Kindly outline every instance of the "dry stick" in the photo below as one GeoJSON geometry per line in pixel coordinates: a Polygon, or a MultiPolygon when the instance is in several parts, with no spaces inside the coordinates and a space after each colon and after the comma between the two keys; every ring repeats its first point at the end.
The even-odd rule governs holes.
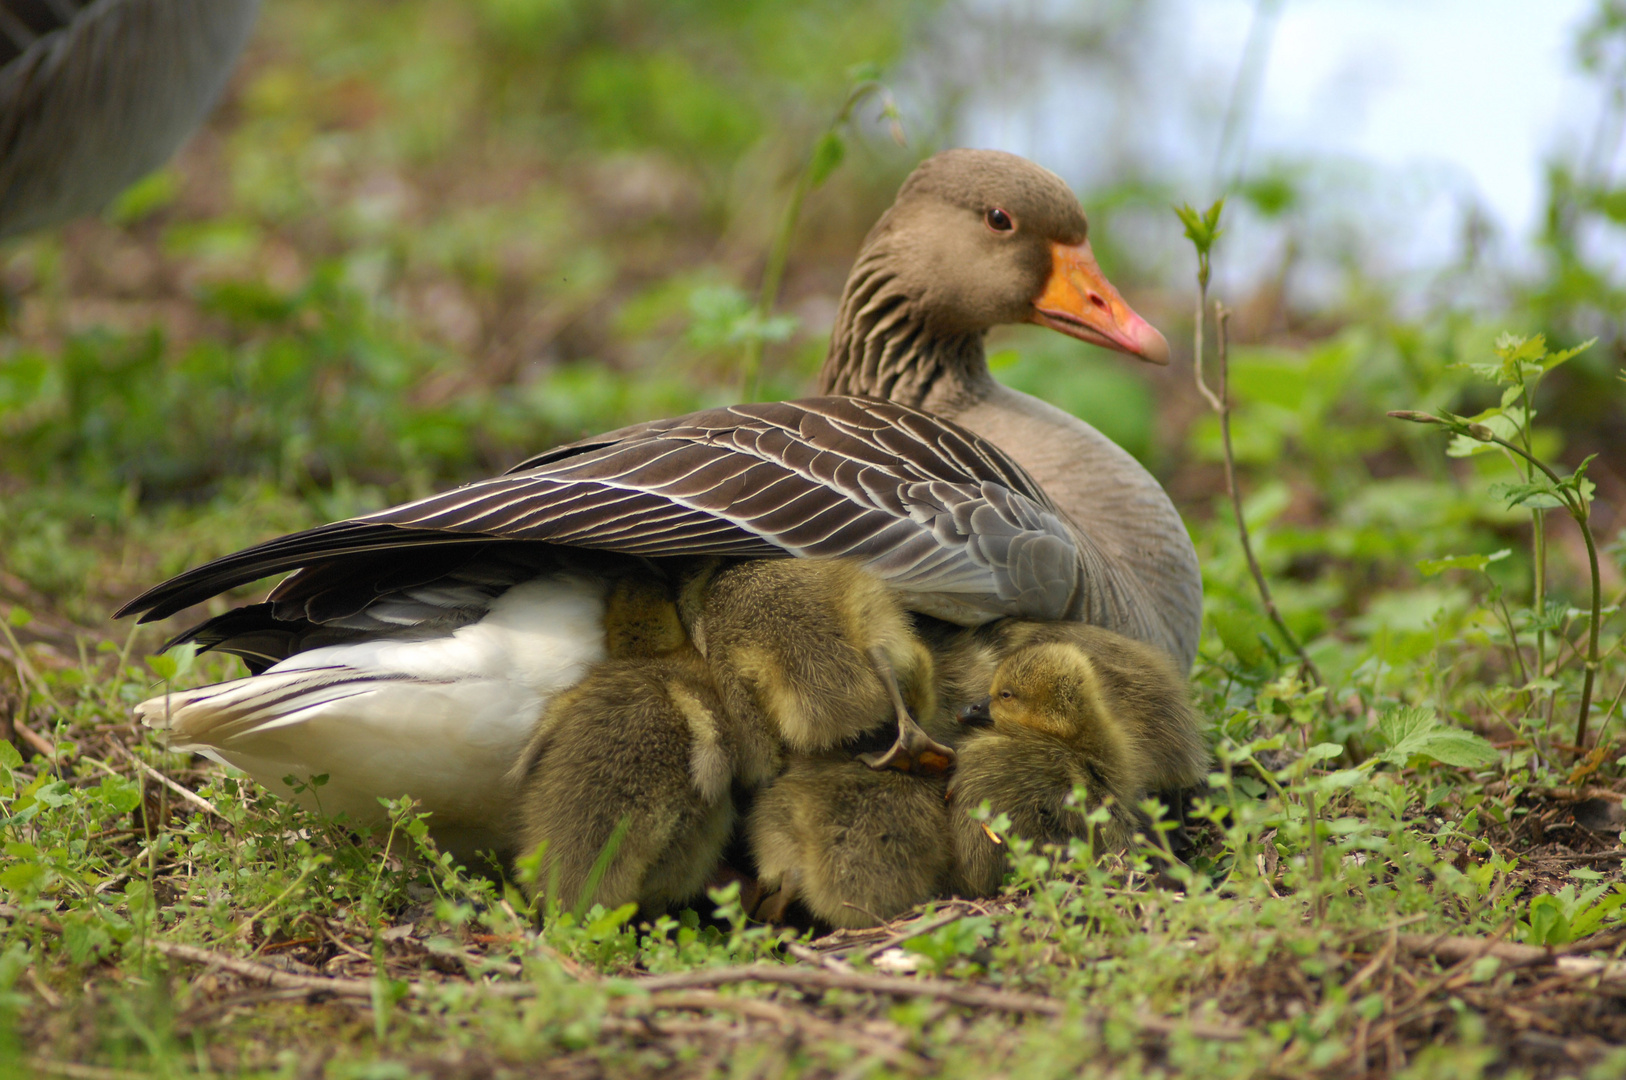
{"type": "MultiPolygon", "coordinates": [[[[1387,929],[1384,943],[1380,950],[1344,987],[1344,993],[1352,997],[1366,979],[1387,968],[1390,973],[1389,984],[1392,988],[1393,967],[1398,945],[1397,928],[1393,924],[1387,929]]],[[[1359,1022],[1352,1052],[1352,1068],[1364,1076],[1369,1072],[1371,1020],[1363,1015],[1359,1022]]],[[[1383,998],[1385,1011],[1393,1005],[1389,992],[1385,990],[1383,998]]]]}
{"type": "Polygon", "coordinates": [[[1584,940],[1556,949],[1468,937],[1415,934],[1404,934],[1399,937],[1400,945],[1412,953],[1431,956],[1448,961],[1474,960],[1484,956],[1494,957],[1510,967],[1552,967],[1571,975],[1599,975],[1611,980],[1626,978],[1626,962],[1575,956],[1575,952],[1586,951],[1602,946],[1584,940]]]}
{"type": "Polygon", "coordinates": [[[54,1010],[62,1009],[63,1002],[60,996],[44,983],[33,966],[26,969],[26,976],[33,987],[47,1006],[54,1010]]]}
{"type": "Polygon", "coordinates": [[[1219,392],[1217,396],[1203,391],[1219,414],[1227,488],[1232,504],[1242,549],[1266,612],[1275,627],[1299,658],[1303,669],[1317,685],[1326,686],[1319,670],[1279,613],[1266,579],[1254,552],[1243,512],[1242,499],[1236,477],[1230,425],[1230,408],[1228,394],[1228,349],[1227,326],[1231,312],[1221,303],[1215,303],[1217,353],[1219,368],[1219,392]]]}
{"type": "Polygon", "coordinates": [[[842,971],[852,971],[851,964],[832,953],[824,953],[795,941],[786,941],[785,948],[790,955],[801,961],[831,970],[842,971]]]}
{"type": "MultiPolygon", "coordinates": [[[[757,964],[742,966],[713,968],[626,980],[618,988],[654,994],[674,990],[693,990],[749,982],[789,985],[812,990],[841,989],[900,997],[919,997],[1000,1012],[1062,1017],[1068,1010],[1068,1004],[1056,998],[998,990],[937,979],[918,979],[839,972],[785,965],[757,964]]],[[[152,948],[172,958],[216,967],[265,985],[342,997],[372,1000],[373,980],[300,975],[188,945],[155,940],[152,948]]],[[[1170,1034],[1183,1031],[1202,1038],[1237,1042],[1247,1035],[1241,1028],[1143,1015],[1133,1019],[1134,1026],[1153,1034],[1170,1034]]],[[[526,983],[470,984],[482,992],[501,997],[527,997],[536,993],[536,986],[526,983]]],[[[421,996],[439,983],[408,982],[408,994],[421,996]]]]}
{"type": "MultiPolygon", "coordinates": [[[[630,985],[641,990],[659,990],[724,985],[752,981],[793,985],[808,989],[845,989],[902,997],[921,997],[995,1011],[1057,1016],[1067,1013],[1068,1003],[1051,997],[998,990],[941,980],[835,972],[823,969],[803,969],[786,965],[757,964],[738,967],[712,968],[637,979],[630,985]]],[[[1164,1035],[1182,1030],[1209,1040],[1236,1041],[1246,1037],[1243,1029],[1194,1021],[1181,1021],[1142,1015],[1132,1021],[1141,1030],[1164,1035]]]]}
{"type": "MultiPolygon", "coordinates": [[[[858,1046],[869,1053],[916,1072],[925,1070],[931,1063],[892,1041],[854,1030],[851,1026],[838,1025],[806,1010],[790,1008],[782,1004],[758,999],[727,996],[705,991],[689,991],[658,995],[649,1002],[653,1009],[731,1011],[746,1017],[771,1022],[798,1035],[858,1046]]],[[[900,1038],[904,1035],[901,1029],[896,1029],[900,1038]]]]}
{"type": "Polygon", "coordinates": [[[1387,937],[1379,950],[1343,987],[1345,993],[1351,995],[1370,978],[1382,969],[1384,965],[1393,959],[1398,944],[1392,934],[1387,937]]]}
{"type": "Polygon", "coordinates": [[[709,968],[641,978],[631,981],[632,988],[642,991],[711,987],[746,982],[761,982],[792,985],[808,989],[844,989],[903,997],[925,997],[994,1011],[1059,1016],[1067,1010],[1064,1002],[1044,996],[998,990],[943,980],[837,972],[826,969],[801,968],[789,965],[753,964],[741,966],[709,968]]]}
{"type": "Polygon", "coordinates": [[[12,725],[15,732],[37,752],[49,761],[54,761],[55,755],[55,747],[42,736],[35,732],[21,719],[13,718],[12,725]]]}
{"type": "Polygon", "coordinates": [[[1498,945],[1505,944],[1498,939],[1511,926],[1511,922],[1497,932],[1498,936],[1487,939],[1470,939],[1471,947],[1463,952],[1453,965],[1432,979],[1414,988],[1411,1000],[1405,1004],[1393,1020],[1397,1025],[1406,1021],[1401,1018],[1423,1006],[1429,997],[1443,989],[1451,989],[1462,975],[1466,974],[1478,961],[1487,957],[1498,945]]]}
{"type": "Polygon", "coordinates": [[[149,776],[171,790],[196,807],[218,818],[225,820],[224,815],[210,802],[153,767],[122,745],[116,742],[111,744],[113,748],[141,769],[149,776]]]}
{"type": "Polygon", "coordinates": [[[967,912],[960,910],[953,910],[937,918],[919,920],[867,949],[861,955],[866,960],[872,960],[889,949],[913,939],[935,931],[966,917],[967,912]]]}
{"type": "MultiPolygon", "coordinates": [[[[1498,939],[1512,926],[1510,921],[1490,939],[1457,939],[1466,944],[1455,964],[1435,978],[1420,986],[1414,985],[1412,997],[1397,1010],[1386,1000],[1385,1009],[1391,1015],[1379,1027],[1392,1059],[1400,1051],[1397,1036],[1400,1027],[1443,1011],[1447,1006],[1427,1006],[1427,999],[1450,983],[1479,960],[1503,944],[1498,939]]],[[[1424,943],[1448,941],[1443,935],[1395,935],[1391,940],[1396,946],[1407,947],[1408,939],[1417,939],[1424,943]]],[[[1341,1060],[1353,1062],[1365,1050],[1363,1045],[1345,1052],[1341,1060]]],[[[1390,970],[1405,974],[1404,970],[1391,965],[1390,970]]],[[[1390,1072],[1394,1071],[1394,1063],[1391,1059],[1390,1072]]]]}
{"type": "Polygon", "coordinates": [[[42,1074],[65,1077],[69,1080],[146,1080],[148,1073],[57,1060],[40,1057],[25,1058],[29,1067],[42,1074]]]}
{"type": "MultiPolygon", "coordinates": [[[[171,958],[222,969],[242,978],[281,989],[301,990],[311,993],[372,1000],[374,980],[349,978],[300,975],[259,963],[240,959],[202,948],[159,940],[150,943],[154,950],[171,958]]],[[[422,983],[410,983],[411,993],[421,993],[422,983]]]]}

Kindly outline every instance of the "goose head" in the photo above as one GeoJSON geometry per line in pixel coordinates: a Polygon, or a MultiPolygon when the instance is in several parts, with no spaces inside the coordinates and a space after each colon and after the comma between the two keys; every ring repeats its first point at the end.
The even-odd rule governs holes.
{"type": "Polygon", "coordinates": [[[991,327],[1029,322],[1157,364],[1167,364],[1170,348],[1162,335],[1132,309],[1102,273],[1089,244],[1089,224],[1077,199],[1058,175],[1018,156],[998,151],[960,149],[941,152],[919,165],[902,186],[896,200],[868,235],[849,280],[824,377],[825,390],[885,394],[908,374],[889,378],[885,368],[913,354],[933,355],[952,366],[954,353],[981,357],[981,338],[991,327]],[[893,345],[883,356],[865,345],[883,342],[893,345]]]}

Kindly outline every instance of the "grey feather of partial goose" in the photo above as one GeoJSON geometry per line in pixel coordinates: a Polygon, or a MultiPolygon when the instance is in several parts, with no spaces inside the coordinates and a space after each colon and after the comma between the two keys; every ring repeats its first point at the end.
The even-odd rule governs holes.
{"type": "MultiPolygon", "coordinates": [[[[0,69],[0,238],[46,227],[101,208],[118,193],[168,160],[214,106],[248,37],[258,11],[258,0],[98,0],[71,14],[71,20],[35,37],[6,1],[0,0],[14,43],[25,48],[0,69]]],[[[60,19],[64,5],[56,3],[52,14],[60,19]]]]}
{"type": "MultiPolygon", "coordinates": [[[[534,457],[508,474],[362,517],[282,537],[187,572],[134,599],[120,614],[143,612],[144,621],[159,618],[239,584],[348,555],[458,541],[526,540],[647,557],[711,555],[856,558],[902,593],[910,608],[956,622],[974,625],[1004,614],[1120,625],[1133,621],[1139,605],[1119,587],[1109,564],[1051,503],[1041,488],[1001,451],[957,426],[905,405],[872,399],[834,397],[728,407],[628,428],[534,457]]],[[[279,585],[270,598],[278,619],[310,618],[303,570],[279,585]]]]}

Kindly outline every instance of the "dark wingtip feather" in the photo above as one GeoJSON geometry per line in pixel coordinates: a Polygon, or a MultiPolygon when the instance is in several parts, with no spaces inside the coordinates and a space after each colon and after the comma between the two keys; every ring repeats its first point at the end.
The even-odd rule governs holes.
{"type": "Polygon", "coordinates": [[[339,522],[284,536],[204,564],[145,591],[115,612],[115,619],[139,613],[139,624],[157,621],[228,590],[277,574],[300,568],[315,560],[418,545],[488,542],[490,538],[476,535],[461,536],[432,530],[418,530],[377,523],[339,522]]]}

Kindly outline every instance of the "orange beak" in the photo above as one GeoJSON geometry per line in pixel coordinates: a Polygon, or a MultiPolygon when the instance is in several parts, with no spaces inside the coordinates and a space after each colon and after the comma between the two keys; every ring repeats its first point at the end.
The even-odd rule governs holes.
{"type": "Polygon", "coordinates": [[[1083,341],[1136,356],[1153,364],[1166,365],[1170,361],[1169,347],[1163,335],[1132,310],[1103,275],[1087,242],[1071,246],[1051,242],[1052,269],[1041,295],[1035,300],[1030,321],[1083,341]]]}

